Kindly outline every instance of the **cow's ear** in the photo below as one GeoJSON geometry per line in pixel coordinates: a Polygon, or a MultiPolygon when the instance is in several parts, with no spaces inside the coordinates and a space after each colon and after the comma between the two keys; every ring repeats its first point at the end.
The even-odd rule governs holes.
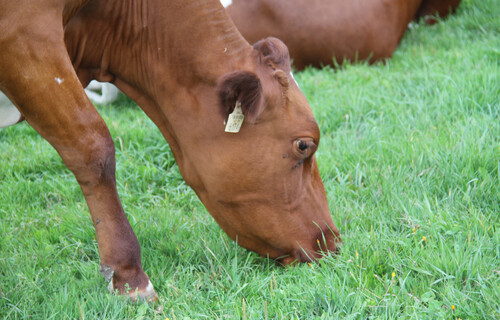
{"type": "Polygon", "coordinates": [[[241,108],[246,120],[253,124],[262,110],[264,105],[262,91],[261,83],[256,74],[244,71],[235,71],[225,75],[218,80],[217,91],[222,114],[224,118],[227,118],[230,113],[232,113],[237,102],[241,103],[241,108]]]}
{"type": "Polygon", "coordinates": [[[280,40],[276,38],[272,37],[268,37],[257,42],[253,45],[254,49],[258,51],[260,55],[261,62],[270,66],[273,70],[280,69],[287,73],[291,71],[289,50],[285,44],[280,40]]]}

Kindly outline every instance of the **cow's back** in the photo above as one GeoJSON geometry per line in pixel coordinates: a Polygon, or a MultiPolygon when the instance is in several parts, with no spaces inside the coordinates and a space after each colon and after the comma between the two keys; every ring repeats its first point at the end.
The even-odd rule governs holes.
{"type": "Polygon", "coordinates": [[[420,2],[419,0],[404,1],[400,0],[355,0],[351,1],[337,0],[324,1],[318,0],[299,0],[295,1],[283,0],[257,0],[253,1],[233,0],[232,4],[227,7],[227,11],[242,34],[251,42],[267,36],[274,36],[283,40],[289,48],[296,67],[301,68],[309,64],[316,66],[323,64],[331,64],[333,56],[340,64],[344,59],[351,60],[363,60],[368,58],[372,61],[390,57],[400,41],[420,2]]]}

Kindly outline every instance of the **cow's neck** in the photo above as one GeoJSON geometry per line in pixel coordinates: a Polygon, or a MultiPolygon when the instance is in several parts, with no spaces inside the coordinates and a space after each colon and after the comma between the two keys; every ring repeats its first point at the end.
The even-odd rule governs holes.
{"type": "Polygon", "coordinates": [[[217,79],[225,73],[239,69],[251,70],[255,67],[254,50],[242,37],[229,19],[218,0],[197,1],[173,0],[140,0],[118,1],[92,0],[66,25],[66,41],[69,53],[81,80],[84,84],[92,78],[102,81],[113,81],[120,89],[137,102],[159,128],[169,143],[180,167],[182,167],[183,153],[181,145],[190,142],[181,140],[193,139],[193,135],[199,134],[200,120],[224,123],[221,119],[214,120],[214,115],[220,116],[218,110],[207,110],[202,107],[208,105],[216,106],[215,86],[217,79]],[[194,127],[193,131],[183,131],[190,125],[194,127]]]}
{"type": "Polygon", "coordinates": [[[242,52],[251,52],[250,46],[237,31],[217,0],[199,1],[130,0],[118,1],[92,0],[68,25],[66,31],[68,49],[77,68],[94,70],[92,76],[102,80],[111,79],[115,76],[144,80],[139,85],[150,82],[156,78],[169,79],[178,84],[201,78],[214,79],[222,73],[234,69],[236,65],[241,66],[242,52]]]}

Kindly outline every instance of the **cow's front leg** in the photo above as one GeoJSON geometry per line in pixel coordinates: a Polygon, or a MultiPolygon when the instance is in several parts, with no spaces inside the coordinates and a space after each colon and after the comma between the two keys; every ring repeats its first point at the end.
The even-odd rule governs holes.
{"type": "Polygon", "coordinates": [[[114,289],[118,290],[120,294],[128,294],[133,298],[155,299],[156,295],[148,277],[142,269],[140,246],[123,210],[117,193],[115,177],[115,148],[109,132],[103,120],[88,99],[78,80],[62,42],[62,27],[52,31],[49,27],[31,30],[35,36],[28,39],[18,38],[5,40],[0,36],[0,85],[19,109],[31,126],[43,136],[58,152],[66,165],[74,174],[82,190],[94,222],[101,261],[101,271],[111,282],[114,289]],[[40,31],[49,34],[37,35],[40,31]]]}

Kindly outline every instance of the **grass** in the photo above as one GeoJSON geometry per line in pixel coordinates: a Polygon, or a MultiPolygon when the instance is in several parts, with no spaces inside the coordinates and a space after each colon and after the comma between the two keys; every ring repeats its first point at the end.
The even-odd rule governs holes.
{"type": "Polygon", "coordinates": [[[314,111],[322,132],[321,144],[317,155],[333,218],[342,233],[345,244],[340,254],[310,265],[282,268],[237,246],[220,229],[182,179],[168,147],[150,120],[129,100],[122,97],[116,104],[98,108],[113,134],[117,150],[117,171],[119,192],[129,218],[142,246],[144,266],[161,297],[158,305],[133,304],[107,293],[106,286],[98,271],[99,261],[93,227],[79,187],[54,150],[26,124],[0,129],[0,319],[397,319],[500,319],[500,18],[500,4],[495,0],[480,1],[464,0],[456,15],[432,27],[422,25],[408,32],[391,60],[384,64],[347,64],[339,69],[308,69],[295,75],[314,111]]]}

